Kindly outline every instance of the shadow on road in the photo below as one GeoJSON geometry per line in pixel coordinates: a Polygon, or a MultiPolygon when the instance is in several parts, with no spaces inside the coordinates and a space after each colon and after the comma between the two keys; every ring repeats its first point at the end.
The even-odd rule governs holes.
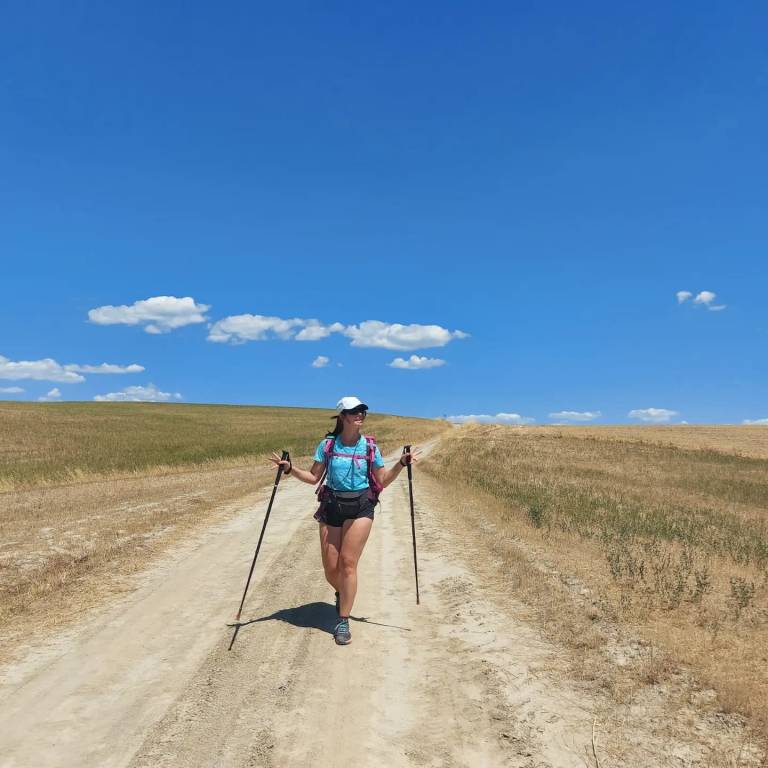
{"type": "MultiPolygon", "coordinates": [[[[331,635],[338,620],[334,605],[322,602],[313,602],[292,608],[281,609],[270,615],[226,625],[235,629],[230,646],[230,650],[241,627],[245,627],[251,624],[269,621],[283,621],[297,627],[318,629],[331,635]]],[[[408,628],[372,621],[365,617],[350,616],[350,620],[376,626],[395,629],[403,631],[412,631],[408,628]]]]}

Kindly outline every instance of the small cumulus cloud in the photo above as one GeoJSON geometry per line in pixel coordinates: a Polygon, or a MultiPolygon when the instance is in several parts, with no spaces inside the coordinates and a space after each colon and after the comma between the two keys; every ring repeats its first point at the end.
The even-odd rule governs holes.
{"type": "Polygon", "coordinates": [[[648,423],[662,423],[670,421],[674,417],[679,415],[677,411],[661,408],[648,408],[644,409],[633,409],[627,414],[631,418],[635,418],[648,423]]]}
{"type": "Polygon", "coordinates": [[[344,335],[352,339],[352,346],[368,348],[379,348],[397,351],[407,351],[425,348],[446,346],[451,340],[468,338],[469,334],[459,330],[451,331],[438,325],[432,325],[388,323],[376,320],[368,320],[356,325],[347,326],[344,331],[344,335]]]}
{"type": "Polygon", "coordinates": [[[301,331],[298,332],[295,337],[297,341],[316,341],[327,337],[332,333],[340,333],[344,331],[344,326],[340,323],[336,322],[329,325],[324,325],[319,320],[314,320],[299,321],[305,324],[301,331]]]}
{"type": "Polygon", "coordinates": [[[47,358],[33,361],[12,361],[0,355],[0,379],[21,380],[31,380],[52,381],[62,383],[79,383],[85,381],[84,377],[75,371],[69,370],[51,358],[47,358]]]}
{"type": "Polygon", "coordinates": [[[590,412],[566,411],[549,413],[550,418],[556,419],[567,422],[585,422],[594,420],[600,417],[601,413],[600,411],[590,412]]]}
{"type": "Polygon", "coordinates": [[[502,412],[495,415],[482,414],[480,415],[455,415],[447,416],[446,420],[452,423],[459,424],[471,423],[494,424],[527,424],[532,423],[536,420],[531,417],[527,417],[514,413],[506,413],[502,412]]]}
{"type": "Polygon", "coordinates": [[[175,399],[182,399],[181,393],[173,393],[160,391],[154,384],[151,383],[146,386],[129,386],[120,391],[101,395],[96,395],[93,400],[101,402],[165,402],[175,399]]]}
{"type": "Polygon", "coordinates": [[[698,304],[709,304],[716,298],[716,294],[713,292],[707,290],[699,292],[693,300],[693,303],[698,304]]]}
{"type": "Polygon", "coordinates": [[[53,381],[61,383],[80,383],[86,380],[82,373],[103,374],[122,374],[144,372],[144,367],[135,363],[126,366],[104,363],[98,365],[60,364],[53,359],[49,358],[33,361],[12,361],[7,358],[0,356],[0,379],[32,380],[53,381]]]}
{"type": "Polygon", "coordinates": [[[437,325],[387,323],[376,320],[367,320],[357,324],[345,325],[338,322],[326,324],[316,319],[291,318],[287,319],[271,316],[244,314],[226,317],[212,324],[209,328],[208,340],[212,342],[238,344],[250,341],[263,341],[271,339],[303,341],[316,341],[326,338],[332,334],[339,334],[351,339],[351,345],[357,347],[408,351],[423,348],[446,346],[451,340],[468,338],[468,334],[459,330],[452,331],[437,325]]]}
{"type": "Polygon", "coordinates": [[[705,307],[707,310],[717,312],[725,310],[728,306],[725,304],[713,304],[717,294],[708,290],[704,290],[695,295],[689,291],[679,291],[675,294],[679,305],[692,299],[692,304],[705,307]]]}
{"type": "Polygon", "coordinates": [[[213,342],[220,343],[242,344],[248,341],[262,341],[273,338],[288,340],[295,336],[297,329],[301,328],[308,322],[297,318],[289,319],[283,319],[278,317],[247,314],[242,314],[228,317],[213,323],[209,329],[208,340],[213,342]]]}
{"type": "Polygon", "coordinates": [[[446,361],[438,358],[431,358],[424,356],[420,356],[413,354],[407,360],[398,356],[388,364],[390,367],[407,370],[411,370],[426,369],[438,367],[445,365],[446,361]]]}
{"type": "Polygon", "coordinates": [[[53,388],[44,396],[39,397],[37,401],[43,402],[47,402],[54,401],[61,398],[61,391],[57,388],[53,388]]]}
{"type": "Polygon", "coordinates": [[[11,387],[0,387],[0,393],[9,394],[15,394],[22,393],[26,390],[20,387],[15,386],[11,387]]]}
{"type": "Polygon", "coordinates": [[[741,422],[745,425],[768,425],[768,418],[763,418],[759,419],[752,420],[746,419],[741,422]]]}
{"type": "Polygon", "coordinates": [[[143,366],[136,364],[132,364],[125,366],[114,364],[103,363],[99,365],[81,365],[69,364],[64,366],[65,370],[83,373],[102,374],[115,374],[138,373],[146,371],[143,366]]]}
{"type": "Polygon", "coordinates": [[[328,356],[318,355],[313,361],[311,365],[315,368],[321,368],[326,367],[330,362],[330,358],[326,357],[328,356]]]}
{"type": "Polygon", "coordinates": [[[138,301],[131,305],[123,305],[117,306],[107,305],[92,309],[88,313],[89,322],[100,325],[111,325],[120,324],[134,326],[138,325],[143,326],[146,332],[152,334],[162,334],[187,325],[206,322],[205,312],[210,309],[210,305],[200,304],[190,297],[158,296],[138,301]]]}

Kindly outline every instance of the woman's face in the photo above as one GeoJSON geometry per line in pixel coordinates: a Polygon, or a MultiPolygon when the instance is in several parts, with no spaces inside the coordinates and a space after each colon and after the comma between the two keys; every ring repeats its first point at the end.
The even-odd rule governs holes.
{"type": "Polygon", "coordinates": [[[367,413],[365,409],[360,408],[356,408],[349,411],[345,411],[342,413],[345,423],[350,423],[360,427],[364,423],[367,413]]]}

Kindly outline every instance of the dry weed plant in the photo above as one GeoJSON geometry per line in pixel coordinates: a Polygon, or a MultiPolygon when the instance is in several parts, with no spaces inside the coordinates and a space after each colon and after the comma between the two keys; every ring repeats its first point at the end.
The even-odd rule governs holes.
{"type": "MultiPolygon", "coordinates": [[[[7,657],[33,626],[36,637],[54,627],[62,628],[117,591],[133,588],[129,576],[142,570],[153,558],[181,539],[248,504],[252,494],[275,478],[265,456],[269,451],[287,448],[294,459],[308,467],[310,453],[331,423],[327,411],[139,404],[0,404],[0,476],[11,489],[0,494],[0,660],[7,657]]],[[[443,422],[372,415],[366,424],[366,431],[375,434],[383,451],[393,451],[404,443],[421,443],[445,429],[443,422]]]]}
{"type": "MultiPolygon", "coordinates": [[[[698,427],[665,428],[525,428],[471,425],[453,430],[424,468],[443,483],[496,501],[498,535],[517,539],[550,565],[554,578],[580,585],[575,593],[585,617],[608,617],[658,653],[637,655],[643,663],[623,663],[634,683],[655,683],[683,664],[705,685],[713,686],[722,709],[744,715],[765,739],[768,734],[768,429],[756,427],[707,427],[698,443],[698,427]]],[[[627,688],[627,682],[604,680],[606,687],[627,688]]],[[[599,642],[585,633],[584,643],[599,642]]],[[[529,594],[534,606],[542,601],[529,594]]]]}

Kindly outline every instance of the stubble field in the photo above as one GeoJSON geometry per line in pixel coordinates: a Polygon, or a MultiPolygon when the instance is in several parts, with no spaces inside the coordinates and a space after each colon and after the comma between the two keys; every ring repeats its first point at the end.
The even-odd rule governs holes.
{"type": "MultiPolygon", "coordinates": [[[[535,568],[549,573],[562,587],[549,612],[548,628],[575,651],[590,646],[593,661],[618,652],[625,675],[604,682],[619,695],[631,695],[637,685],[668,679],[683,667],[716,692],[718,707],[741,714],[768,737],[768,429],[758,427],[514,427],[472,425],[453,431],[432,457],[427,471],[475,505],[483,499],[498,533],[528,553],[535,568]],[[611,648],[611,627],[625,628],[640,646],[611,648]],[[573,614],[574,597],[581,607],[573,614]]],[[[520,584],[529,602],[542,604],[541,583],[520,584]]]]}

